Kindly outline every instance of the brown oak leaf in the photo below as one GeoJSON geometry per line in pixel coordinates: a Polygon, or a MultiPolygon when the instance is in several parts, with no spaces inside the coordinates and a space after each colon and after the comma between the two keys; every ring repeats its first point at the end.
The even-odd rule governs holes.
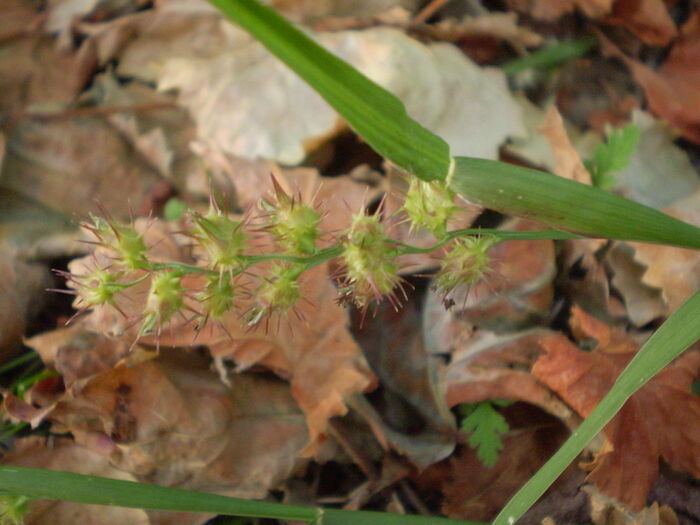
{"type": "MultiPolygon", "coordinates": [[[[607,441],[589,466],[591,472],[588,477],[603,492],[637,510],[644,507],[648,493],[658,477],[660,457],[677,470],[700,476],[700,399],[691,392],[690,388],[700,364],[700,352],[688,351],[636,392],[603,431],[607,441]]],[[[596,350],[584,352],[567,339],[555,336],[545,336],[540,343],[547,353],[539,358],[533,367],[532,374],[550,387],[583,417],[588,416],[612,386],[616,378],[638,349],[637,345],[624,331],[609,327],[574,306],[572,317],[573,331],[578,338],[594,339],[598,342],[596,350]]]]}
{"type": "Polygon", "coordinates": [[[626,55],[606,38],[601,36],[602,51],[607,55],[622,59],[631,70],[636,80],[643,88],[651,111],[668,122],[682,133],[685,138],[696,143],[700,143],[700,69],[697,65],[700,58],[700,11],[695,11],[681,28],[679,36],[673,45],[665,61],[657,71],[626,55]]]}

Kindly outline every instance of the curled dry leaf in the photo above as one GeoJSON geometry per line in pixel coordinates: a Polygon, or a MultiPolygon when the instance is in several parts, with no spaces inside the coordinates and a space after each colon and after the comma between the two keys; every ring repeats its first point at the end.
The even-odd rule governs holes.
{"type": "Polygon", "coordinates": [[[419,31],[427,33],[435,39],[456,42],[464,38],[475,37],[488,37],[506,41],[517,47],[534,47],[540,45],[543,39],[539,34],[525,27],[519,26],[517,14],[512,12],[494,12],[475,17],[465,17],[461,19],[448,18],[419,28],[419,31]]]}
{"type": "Polygon", "coordinates": [[[152,203],[151,192],[157,189],[162,180],[156,171],[143,157],[133,154],[132,146],[121,136],[120,132],[101,117],[88,117],[42,123],[27,121],[20,122],[7,138],[7,152],[3,169],[2,185],[68,216],[75,214],[85,216],[94,209],[95,201],[99,202],[116,217],[128,217],[130,208],[136,212],[146,215],[151,209],[152,203]]]}
{"type": "MultiPolygon", "coordinates": [[[[661,290],[663,298],[670,311],[674,311],[679,307],[696,291],[700,289],[700,251],[659,245],[634,243],[635,252],[634,259],[646,267],[642,282],[647,285],[661,290]]],[[[691,195],[675,203],[663,211],[691,224],[700,225],[700,189],[691,195]]]]}
{"type": "Polygon", "coordinates": [[[548,141],[553,152],[555,161],[554,168],[554,173],[564,178],[585,184],[591,185],[591,177],[584,165],[578,152],[573,145],[567,134],[562,117],[554,104],[547,109],[544,122],[538,129],[545,137],[548,141]]]}
{"type": "Polygon", "coordinates": [[[700,11],[696,10],[684,24],[664,63],[655,71],[638,61],[627,56],[608,39],[601,36],[602,49],[605,55],[621,58],[631,70],[635,78],[644,90],[651,112],[666,120],[687,139],[700,144],[700,70],[697,66],[700,56],[700,11]]]}
{"type": "MultiPolygon", "coordinates": [[[[197,124],[199,139],[225,152],[238,156],[268,158],[287,164],[298,164],[308,151],[343,127],[337,115],[312,89],[244,32],[215,15],[205,14],[194,16],[156,8],[146,19],[134,18],[133,24],[143,35],[128,42],[120,54],[119,73],[147,80],[157,80],[160,89],[178,89],[180,102],[190,110],[197,124]]],[[[316,34],[318,41],[404,101],[410,115],[448,141],[454,154],[496,158],[498,149],[508,136],[522,133],[521,116],[508,91],[504,75],[495,68],[479,68],[455,47],[444,43],[426,46],[396,30],[384,28],[316,34]]]]}
{"type": "Polygon", "coordinates": [[[507,399],[523,401],[539,407],[562,421],[567,427],[572,428],[578,423],[578,418],[572,411],[529,373],[529,369],[543,351],[540,340],[546,337],[565,337],[543,329],[535,329],[521,333],[503,334],[481,331],[455,352],[451,363],[447,368],[445,376],[446,399],[448,406],[452,407],[462,403],[474,403],[490,399],[507,399]]]}
{"type": "MultiPolygon", "coordinates": [[[[54,438],[52,447],[47,446],[45,438],[39,437],[30,437],[15,441],[15,450],[2,458],[2,464],[7,465],[69,471],[81,474],[99,476],[128,481],[137,481],[136,477],[111,465],[107,457],[64,438],[54,438]]],[[[30,503],[30,512],[24,520],[25,525],[50,525],[68,523],[88,523],[96,525],[152,525],[146,510],[112,506],[88,505],[56,500],[37,500],[30,503]]]]}
{"type": "Polygon", "coordinates": [[[697,172],[687,152],[676,144],[677,134],[670,129],[668,125],[646,112],[637,109],[632,112],[632,123],[638,126],[641,132],[638,146],[629,158],[629,164],[624,168],[615,174],[615,190],[626,197],[646,205],[659,209],[672,205],[676,201],[690,195],[700,188],[697,172]]]}
{"type": "Polygon", "coordinates": [[[182,350],[168,349],[160,357],[129,366],[122,364],[76,383],[56,402],[46,417],[57,431],[70,431],[78,443],[108,458],[112,465],[134,475],[140,480],[158,484],[226,494],[246,498],[263,498],[270,488],[290,476],[300,461],[299,454],[308,438],[304,417],[297,407],[286,384],[278,380],[252,375],[239,375],[229,388],[218,380],[217,374],[209,369],[208,360],[182,350]]]}
{"type": "Polygon", "coordinates": [[[611,13],[604,19],[606,23],[623,26],[647,44],[658,46],[666,46],[677,34],[677,28],[669,13],[664,0],[616,0],[611,13]]]}
{"type": "Polygon", "coordinates": [[[507,4],[513,9],[529,15],[535,18],[547,20],[554,20],[577,9],[581,10],[585,15],[591,18],[597,18],[609,13],[615,0],[507,0],[507,4]]]}
{"type": "Polygon", "coordinates": [[[500,509],[525,481],[536,472],[563,442],[567,434],[566,429],[554,419],[532,407],[517,405],[505,410],[507,416],[512,413],[515,417],[508,417],[511,429],[503,438],[503,448],[500,452],[498,461],[491,467],[485,466],[473,448],[463,447],[445,462],[431,467],[419,475],[417,483],[430,490],[439,489],[443,496],[441,508],[442,512],[451,518],[484,521],[492,520],[500,509]]]}
{"type": "Polygon", "coordinates": [[[0,274],[2,278],[0,282],[0,360],[4,361],[15,355],[20,349],[25,328],[30,316],[36,314],[44,299],[44,291],[49,281],[48,271],[43,265],[26,263],[13,257],[10,252],[0,248],[0,274]]]}
{"type": "MultiPolygon", "coordinates": [[[[648,494],[657,478],[660,458],[666,460],[674,469],[700,476],[700,399],[691,392],[690,388],[700,365],[700,351],[687,351],[637,392],[603,430],[608,442],[599,452],[590,466],[592,470],[588,478],[603,492],[636,510],[643,508],[648,494]]],[[[638,349],[638,345],[621,330],[611,328],[575,307],[572,313],[573,333],[579,338],[594,339],[599,343],[594,351],[584,353],[565,337],[551,336],[542,339],[541,344],[547,353],[538,359],[532,370],[533,375],[551,388],[582,416],[587,417],[612,386],[616,378],[638,349]]]]}
{"type": "Polygon", "coordinates": [[[378,414],[372,413],[367,407],[355,405],[372,423],[372,427],[382,443],[391,443],[392,447],[409,457],[420,469],[441,460],[452,452],[454,445],[454,419],[446,405],[441,381],[442,367],[439,358],[427,352],[422,339],[420,317],[414,298],[410,297],[409,302],[398,311],[386,301],[378,306],[376,314],[369,319],[364,319],[359,327],[357,316],[353,334],[361,346],[369,364],[384,388],[377,393],[381,400],[377,405],[378,414]],[[387,432],[386,426],[394,430],[387,432]],[[406,439],[399,437],[400,432],[406,439]]]}

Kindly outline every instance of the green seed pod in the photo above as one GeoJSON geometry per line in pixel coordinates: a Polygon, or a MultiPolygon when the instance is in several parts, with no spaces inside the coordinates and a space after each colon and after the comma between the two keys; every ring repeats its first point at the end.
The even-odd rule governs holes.
{"type": "Polygon", "coordinates": [[[448,220],[453,216],[458,207],[454,204],[455,194],[444,182],[438,181],[426,182],[412,176],[403,207],[410,219],[413,226],[427,229],[440,238],[445,236],[448,220]]]}
{"type": "Polygon", "coordinates": [[[492,260],[488,253],[491,248],[500,241],[496,236],[483,236],[481,237],[466,237],[455,240],[451,248],[443,257],[440,269],[435,278],[437,288],[447,293],[459,286],[465,285],[467,286],[475,284],[481,280],[488,271],[492,260]]]}
{"type": "Polygon", "coordinates": [[[164,271],[160,272],[154,272],[151,277],[151,284],[144,311],[144,320],[140,332],[141,335],[151,332],[156,325],[162,326],[168,322],[177,312],[181,310],[184,304],[183,296],[184,292],[181,283],[181,279],[182,275],[178,272],[170,271],[164,271]]]}
{"type": "Polygon", "coordinates": [[[204,309],[206,317],[216,320],[220,320],[225,313],[234,309],[234,302],[235,288],[228,274],[210,275],[207,279],[207,283],[203,291],[199,293],[197,298],[204,309]]]}
{"type": "Polygon", "coordinates": [[[245,260],[244,251],[247,245],[248,239],[243,229],[243,221],[231,219],[220,211],[212,209],[204,216],[192,212],[190,216],[194,225],[192,233],[206,253],[210,264],[213,269],[224,271],[236,270],[244,264],[245,260]]]}
{"type": "Polygon", "coordinates": [[[302,295],[299,289],[298,278],[305,268],[303,265],[282,263],[273,263],[270,270],[258,288],[255,295],[258,300],[263,307],[271,311],[285,311],[293,307],[302,295]]]}
{"type": "Polygon", "coordinates": [[[385,240],[385,230],[377,215],[355,214],[350,227],[342,242],[343,250],[342,258],[345,264],[345,274],[340,299],[351,298],[359,308],[363,308],[373,300],[379,300],[384,296],[394,299],[393,292],[401,280],[398,274],[398,268],[395,262],[396,250],[385,240]]]}
{"type": "Polygon", "coordinates": [[[289,254],[304,256],[313,254],[316,249],[316,242],[320,235],[319,225],[322,217],[312,206],[298,202],[284,192],[273,177],[275,192],[272,202],[261,201],[261,206],[267,216],[267,224],[266,229],[271,233],[282,250],[289,254]]]}

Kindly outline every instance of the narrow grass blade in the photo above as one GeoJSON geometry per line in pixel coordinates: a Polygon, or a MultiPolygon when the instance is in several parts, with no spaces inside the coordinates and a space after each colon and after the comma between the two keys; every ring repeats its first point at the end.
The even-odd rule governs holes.
{"type": "Polygon", "coordinates": [[[402,102],[396,97],[320,46],[274,11],[255,0],[209,0],[220,10],[251,33],[274,54],[308,83],[338,111],[355,131],[376,151],[399,166],[424,180],[445,179],[450,168],[451,160],[447,143],[409,117],[402,102]]]}
{"type": "Polygon", "coordinates": [[[81,503],[128,507],[155,510],[182,511],[298,521],[328,525],[464,525],[468,524],[483,525],[476,522],[468,522],[439,518],[359,511],[347,511],[296,506],[260,501],[252,501],[186,490],[51,470],[10,466],[0,466],[0,490],[34,499],[56,499],[81,503]]]}
{"type": "Polygon", "coordinates": [[[524,217],[575,233],[590,236],[674,245],[689,248],[700,249],[700,229],[653,209],[597,188],[578,183],[540,171],[483,159],[457,157],[454,171],[450,184],[453,189],[465,197],[492,209],[524,217]]]}
{"type": "Polygon", "coordinates": [[[585,56],[596,45],[597,40],[594,36],[589,38],[574,40],[568,40],[549,46],[539,49],[529,55],[511,61],[506,63],[501,66],[502,71],[508,74],[514,74],[529,69],[539,67],[552,67],[585,56]]]}
{"type": "Polygon", "coordinates": [[[636,390],[640,388],[675,358],[700,338],[700,291],[693,296],[656,331],[619,376],[613,387],[588,417],[576,430],[560,449],[520,490],[502,510],[493,523],[497,525],[512,525],[527,511],[575,458],[596,434],[600,432],[636,390]]]}

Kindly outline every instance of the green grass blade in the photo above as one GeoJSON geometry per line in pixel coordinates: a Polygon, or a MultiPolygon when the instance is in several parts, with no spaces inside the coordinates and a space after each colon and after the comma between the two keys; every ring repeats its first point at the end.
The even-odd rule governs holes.
{"type": "Polygon", "coordinates": [[[55,499],[80,503],[128,507],[156,510],[198,512],[250,517],[312,522],[323,516],[322,525],[463,525],[467,524],[482,525],[475,522],[464,522],[450,519],[359,511],[347,511],[296,506],[260,501],[252,501],[187,490],[52,470],[0,465],[0,491],[26,496],[32,499],[55,499]]]}
{"type": "Polygon", "coordinates": [[[572,232],[589,236],[657,243],[700,249],[700,229],[653,209],[595,187],[588,186],[540,171],[483,159],[457,157],[454,171],[450,184],[453,189],[467,198],[495,210],[524,217],[572,232]]]}
{"type": "Polygon", "coordinates": [[[510,525],[516,522],[535,502],[577,456],[596,434],[600,432],[636,390],[640,388],[665,366],[700,338],[700,291],[693,296],[656,331],[619,376],[613,387],[594,410],[555,454],[519,491],[502,510],[493,523],[497,525],[510,525]]]}
{"type": "Polygon", "coordinates": [[[513,74],[533,68],[542,67],[553,67],[584,56],[596,45],[597,40],[594,36],[589,38],[574,40],[568,40],[549,46],[540,49],[526,56],[511,61],[506,63],[501,66],[502,71],[507,74],[513,74]]]}
{"type": "Polygon", "coordinates": [[[399,99],[317,44],[273,10],[254,0],[209,0],[222,12],[251,33],[274,54],[308,83],[338,111],[355,131],[376,151],[399,166],[424,180],[443,179],[447,176],[451,162],[449,147],[444,140],[423,127],[407,115],[404,105],[399,99]]]}

